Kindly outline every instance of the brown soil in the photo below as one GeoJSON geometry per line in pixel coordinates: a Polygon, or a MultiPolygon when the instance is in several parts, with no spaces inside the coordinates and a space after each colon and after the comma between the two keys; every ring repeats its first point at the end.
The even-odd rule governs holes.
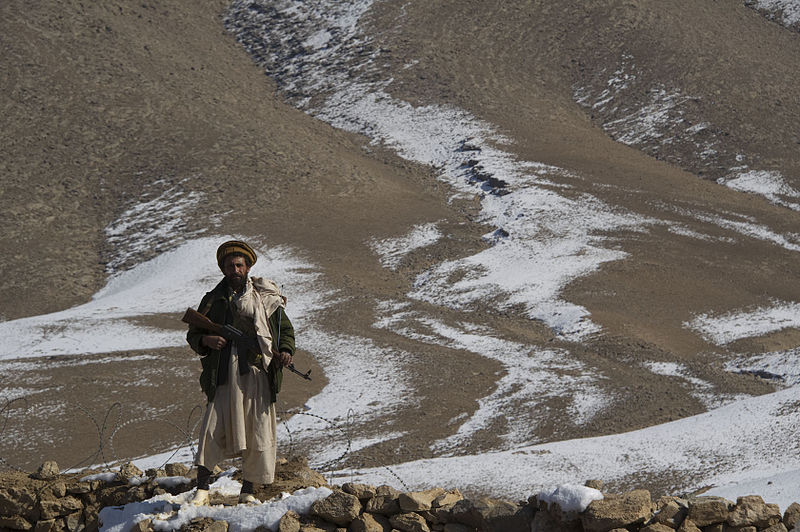
{"type": "MultiPolygon", "coordinates": [[[[102,230],[146,191],[152,195],[171,188],[205,193],[207,198],[182,229],[253,235],[272,245],[289,244],[322,268],[325,283],[348,294],[347,313],[330,311],[319,325],[408,351],[418,408],[394,413],[375,425],[407,434],[347,458],[352,465],[384,464],[431,456],[430,443],[453,433],[453,419],[475,411],[478,399],[492,393],[501,374],[499,364],[468,352],[422,344],[373,327],[376,300],[403,299],[415,276],[431,265],[478,250],[488,229],[475,222],[475,202],[449,202],[450,191],[434,180],[435,170],[411,164],[355,135],[343,133],[292,108],[221,25],[225,1],[168,0],[156,3],[66,1],[53,5],[12,0],[0,5],[4,126],[0,132],[0,222],[1,318],[12,319],[59,310],[87,301],[104,283],[112,253],[102,230]],[[413,224],[441,221],[446,237],[439,245],[412,253],[395,273],[381,267],[367,240],[405,234],[413,224]]],[[[586,425],[565,424],[561,399],[544,405],[514,405],[520,412],[550,406],[530,436],[532,442],[622,432],[698,413],[705,409],[685,383],[652,374],[635,361],[680,361],[713,386],[714,393],[767,393],[774,388],[768,381],[724,372],[720,363],[741,350],[764,351],[798,346],[797,331],[723,349],[711,345],[682,325],[697,312],[719,312],[778,300],[800,300],[794,252],[700,222],[669,206],[713,214],[737,212],[781,234],[795,232],[800,214],[701,178],[718,176],[733,155],[744,152],[750,165],[781,171],[791,185],[800,189],[797,124],[800,120],[800,34],[779,27],[737,2],[594,1],[590,2],[442,2],[403,2],[402,32],[394,31],[401,3],[378,2],[369,18],[395,79],[393,94],[416,103],[452,103],[492,123],[516,140],[512,149],[520,158],[556,165],[578,176],[562,178],[574,189],[636,213],[685,224],[691,230],[734,240],[693,240],[657,226],[644,233],[610,235],[629,256],[569,285],[563,297],[586,307],[605,332],[582,346],[562,341],[518,310],[447,311],[414,301],[409,309],[435,313],[443,323],[492,324],[506,339],[538,347],[563,349],[603,377],[602,388],[617,402],[586,425]],[[619,66],[622,52],[633,54],[642,70],[641,87],[673,85],[697,99],[686,111],[688,121],[713,121],[720,155],[710,169],[684,144],[630,146],[614,142],[601,126],[617,116],[593,114],[573,101],[574,85],[598,88],[619,66]],[[412,58],[421,60],[414,69],[402,69],[412,58]]],[[[183,442],[203,401],[197,381],[200,366],[188,347],[146,351],[0,362],[4,388],[25,388],[25,398],[6,406],[0,459],[30,471],[45,459],[55,459],[64,467],[145,455],[183,442]]],[[[313,384],[288,377],[278,410],[295,411],[325,385],[322,369],[301,352],[296,366],[313,368],[313,384]]],[[[459,452],[488,450],[498,444],[499,426],[491,426],[459,452]]],[[[167,240],[137,258],[143,260],[170,246],[167,240]]]]}

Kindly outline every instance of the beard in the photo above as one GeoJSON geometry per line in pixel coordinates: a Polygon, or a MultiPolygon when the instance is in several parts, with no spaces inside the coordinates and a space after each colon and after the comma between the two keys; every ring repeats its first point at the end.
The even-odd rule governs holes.
{"type": "Polygon", "coordinates": [[[227,280],[230,287],[236,291],[241,290],[245,285],[247,279],[247,275],[239,275],[235,274],[226,277],[227,280]]]}

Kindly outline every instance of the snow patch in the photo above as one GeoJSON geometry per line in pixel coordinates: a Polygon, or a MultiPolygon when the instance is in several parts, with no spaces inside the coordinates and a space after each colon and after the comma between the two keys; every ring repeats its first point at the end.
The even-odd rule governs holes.
{"type": "Polygon", "coordinates": [[[371,240],[369,244],[372,250],[380,256],[381,264],[385,267],[395,271],[405,256],[415,250],[432,245],[442,237],[442,233],[438,228],[435,223],[427,223],[415,227],[407,234],[397,238],[375,239],[371,240]]]}
{"type": "Polygon", "coordinates": [[[592,501],[604,499],[603,493],[596,489],[584,486],[572,484],[564,484],[551,491],[542,491],[537,496],[537,500],[549,504],[557,504],[562,511],[579,513],[585,511],[588,506],[592,501]]]}
{"type": "Polygon", "coordinates": [[[702,314],[690,321],[684,322],[684,326],[695,330],[707,340],[717,345],[722,346],[743,338],[757,337],[788,328],[800,328],[800,303],[775,301],[772,306],[767,306],[749,310],[736,311],[720,315],[702,314]]]}

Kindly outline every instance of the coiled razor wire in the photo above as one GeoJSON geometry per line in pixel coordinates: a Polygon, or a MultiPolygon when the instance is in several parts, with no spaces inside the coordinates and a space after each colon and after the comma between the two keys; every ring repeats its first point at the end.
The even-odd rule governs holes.
{"type": "MultiPolygon", "coordinates": [[[[6,403],[0,411],[4,416],[2,428],[0,431],[0,439],[4,435],[9,419],[11,405],[16,402],[24,402],[26,411],[30,408],[27,398],[23,397],[7,400],[6,403]]],[[[19,472],[25,472],[23,469],[18,467],[2,457],[0,457],[0,462],[6,465],[6,466],[19,472]]]]}
{"type": "MultiPolygon", "coordinates": [[[[347,443],[346,448],[340,456],[329,461],[319,465],[318,468],[327,471],[331,469],[333,465],[339,463],[350,454],[352,443],[351,432],[350,430],[354,413],[352,409],[349,409],[345,421],[344,428],[335,422],[322,416],[306,412],[302,412],[280,411],[279,414],[284,415],[284,414],[293,416],[300,415],[306,416],[318,419],[325,422],[332,428],[342,433],[345,438],[347,443]]],[[[294,451],[294,443],[293,436],[288,424],[288,420],[281,425],[283,425],[289,437],[289,456],[293,455],[294,451]]]]}
{"type": "MultiPolygon", "coordinates": [[[[203,408],[199,405],[194,406],[187,416],[184,427],[168,419],[147,417],[143,416],[122,422],[123,409],[121,402],[114,402],[106,410],[101,423],[87,408],[80,404],[76,403],[77,410],[90,420],[95,429],[97,440],[97,446],[92,453],[62,471],[73,471],[88,464],[100,464],[100,471],[112,471],[115,465],[122,462],[114,446],[115,439],[120,431],[135,424],[150,423],[161,423],[172,428],[180,435],[181,443],[158,468],[162,468],[167,464],[184,448],[188,448],[192,455],[192,462],[196,461],[197,455],[196,441],[193,436],[202,420],[202,416],[195,418],[195,414],[203,408]]],[[[307,412],[281,411],[277,414],[291,416],[301,415],[317,419],[327,424],[323,430],[333,430],[339,433],[346,442],[345,450],[338,456],[314,467],[324,474],[331,474],[352,452],[352,441],[356,414],[352,408],[347,413],[344,422],[331,420],[323,416],[307,412]]],[[[0,413],[3,417],[0,439],[5,434],[10,418],[10,412],[14,404],[23,403],[26,411],[32,407],[26,397],[7,400],[0,413]]],[[[293,456],[295,449],[294,436],[287,419],[283,424],[289,439],[288,455],[293,456]]],[[[388,466],[381,466],[409,492],[410,488],[398,474],[388,466]]],[[[26,470],[13,464],[0,456],[0,464],[19,472],[26,473],[26,470]]],[[[75,477],[83,473],[77,472],[75,477]]]]}
{"type": "MultiPolygon", "coordinates": [[[[338,457],[317,466],[317,469],[329,474],[332,473],[335,465],[343,461],[347,456],[351,454],[352,446],[352,431],[354,424],[355,413],[352,408],[347,411],[344,427],[333,421],[322,416],[306,412],[279,411],[278,414],[283,415],[303,415],[315,418],[325,422],[334,429],[342,433],[347,441],[347,445],[345,451],[338,457]]],[[[399,475],[393,469],[385,465],[381,468],[384,469],[395,479],[401,484],[406,491],[412,491],[409,487],[399,475]]],[[[286,454],[292,455],[294,451],[294,440],[288,422],[284,422],[283,424],[289,438],[289,452],[286,454]]],[[[328,478],[329,484],[332,484],[332,479],[328,478]]]]}

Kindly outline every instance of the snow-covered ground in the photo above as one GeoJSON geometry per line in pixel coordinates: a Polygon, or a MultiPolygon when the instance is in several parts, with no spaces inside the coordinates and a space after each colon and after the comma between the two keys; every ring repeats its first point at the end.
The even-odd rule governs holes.
{"type": "MultiPolygon", "coordinates": [[[[558,179],[566,171],[532,161],[520,161],[506,149],[512,142],[489,125],[458,109],[434,105],[418,107],[393,99],[383,90],[390,80],[365,82],[342,66],[359,66],[366,73],[375,54],[361,54],[370,41],[357,24],[372,2],[294,1],[260,2],[282,12],[282,24],[264,25],[264,10],[251,10],[249,2],[236,2],[229,18],[237,21],[242,40],[264,39],[278,43],[274,57],[261,58],[267,68],[298,95],[298,104],[333,125],[365,134],[411,160],[432,165],[459,196],[481,196],[481,220],[496,229],[485,236],[490,246],[476,254],[439,264],[420,274],[406,298],[450,308],[470,308],[491,295],[499,306],[518,305],[566,339],[578,342],[600,329],[585,310],[560,295],[572,281],[596,271],[602,264],[627,257],[606,235],[621,231],[638,232],[666,222],[639,217],[588,195],[562,194],[558,179]],[[265,31],[295,31],[295,40],[265,31]],[[303,53],[279,47],[303,42],[303,53]]],[[[780,375],[789,388],[758,398],[742,398],[701,415],[624,434],[535,445],[518,432],[504,434],[504,449],[478,455],[454,456],[460,442],[481,428],[505,402],[549,394],[572,396],[571,421],[581,424],[607,405],[591,372],[562,353],[515,344],[472,323],[446,324],[432,316],[421,317],[427,333],[404,323],[404,301],[380,301],[375,326],[419,341],[471,351],[518,370],[501,379],[492,395],[479,399],[477,410],[449,437],[437,443],[438,458],[392,466],[396,474],[413,489],[434,486],[470,488],[516,498],[597,477],[608,482],[639,473],[666,474],[676,470],[687,478],[686,490],[714,483],[712,492],[730,496],[757,493],[783,507],[800,499],[800,454],[797,443],[798,365],[792,351],[760,361],[749,358],[741,364],[754,371],[760,367],[780,375]]],[[[89,303],[57,313],[0,323],[0,361],[25,357],[109,352],[185,345],[184,332],[171,326],[160,329],[136,324],[136,317],[177,313],[192,305],[220,278],[212,253],[227,235],[197,234],[156,256],[115,273],[89,303]]],[[[324,266],[305,261],[301,250],[270,246],[255,245],[260,257],[252,273],[265,272],[287,288],[288,310],[297,328],[303,330],[303,345],[323,367],[330,384],[305,405],[310,413],[338,421],[353,416],[368,419],[397,406],[410,406],[400,350],[390,352],[364,338],[347,337],[327,331],[316,322],[316,315],[342,297],[320,281],[324,266]],[[330,354],[358,349],[358,363],[330,354]]],[[[777,301],[774,306],[724,315],[703,314],[685,325],[720,345],[800,325],[798,303],[777,301]]],[[[146,197],[109,226],[108,237],[130,243],[112,265],[126,264],[158,236],[159,225],[140,225],[141,218],[163,218],[170,227],[180,227],[182,213],[200,199],[187,191],[178,205],[146,197]]],[[[377,235],[368,243],[387,269],[397,268],[407,251],[433,245],[443,236],[436,223],[407,229],[396,235],[377,235]]],[[[695,213],[695,218],[717,224],[736,234],[759,238],[794,251],[800,251],[797,235],[779,235],[755,222],[695,213]]],[[[104,528],[121,532],[135,514],[176,510],[184,500],[164,498],[145,507],[125,509],[127,518],[105,513],[104,528]]],[[[394,484],[397,480],[379,469],[336,472],[340,479],[394,484]]],[[[691,376],[683,366],[663,364],[650,366],[652,372],[684,378],[702,394],[705,383],[691,376]]],[[[317,420],[296,415],[291,428],[296,438],[314,439],[317,420]]],[[[315,465],[327,464],[347,449],[335,441],[310,458],[315,465]]],[[[189,448],[139,460],[139,464],[192,459],[189,448]]],[[[395,431],[353,442],[351,449],[403,437],[395,431]]],[[[727,184],[750,192],[761,188],[753,176],[742,175],[727,184]]],[[[704,239],[708,236],[665,224],[691,238],[704,239]]],[[[792,191],[766,187],[770,193],[789,195],[792,191]]],[[[8,389],[2,397],[17,397],[23,391],[8,389]]],[[[679,98],[664,92],[661,104],[679,98]]],[[[239,235],[246,240],[259,241],[259,235],[239,235]]]]}

